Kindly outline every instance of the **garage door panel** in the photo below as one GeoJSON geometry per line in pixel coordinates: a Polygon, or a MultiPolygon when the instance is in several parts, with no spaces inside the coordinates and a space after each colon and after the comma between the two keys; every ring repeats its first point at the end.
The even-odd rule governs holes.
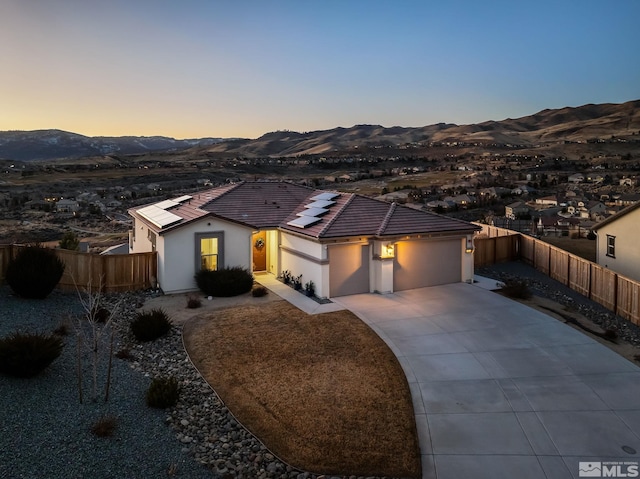
{"type": "Polygon", "coordinates": [[[369,245],[338,245],[329,247],[330,275],[330,297],[345,296],[345,295],[365,293],[369,292],[369,245]]]}
{"type": "Polygon", "coordinates": [[[397,291],[457,282],[461,282],[461,240],[451,240],[447,241],[408,241],[396,243],[396,258],[394,266],[394,290],[397,291]]]}

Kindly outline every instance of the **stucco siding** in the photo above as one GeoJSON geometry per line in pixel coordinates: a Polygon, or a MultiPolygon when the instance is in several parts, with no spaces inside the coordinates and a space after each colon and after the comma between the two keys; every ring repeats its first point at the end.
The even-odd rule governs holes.
{"type": "Polygon", "coordinates": [[[221,254],[222,266],[228,267],[235,266],[240,266],[251,270],[250,252],[251,248],[251,229],[220,220],[206,219],[166,233],[163,238],[163,252],[159,256],[159,277],[160,287],[167,293],[172,293],[193,290],[197,289],[194,277],[196,270],[196,234],[224,232],[224,248],[221,254]],[[163,265],[161,270],[160,266],[161,261],[163,265]]]}
{"type": "Polygon", "coordinates": [[[309,281],[313,281],[316,290],[315,294],[319,297],[327,297],[327,292],[323,290],[322,265],[309,259],[300,256],[286,250],[281,250],[281,263],[282,271],[288,271],[294,276],[302,275],[301,279],[303,286],[309,281]]]}
{"type": "Polygon", "coordinates": [[[131,244],[132,248],[130,250],[131,253],[140,253],[153,251],[151,242],[148,237],[149,233],[149,228],[146,224],[139,220],[135,220],[133,225],[132,234],[134,230],[135,232],[134,238],[131,244]]]}
{"type": "Polygon", "coordinates": [[[597,263],[602,266],[635,280],[640,281],[640,248],[638,245],[638,238],[640,238],[640,208],[626,215],[621,217],[615,221],[603,226],[597,230],[597,263]],[[614,257],[607,255],[607,235],[615,237],[615,244],[614,257]]]}
{"type": "Polygon", "coordinates": [[[291,249],[318,259],[326,259],[326,253],[323,245],[315,241],[312,241],[283,232],[281,234],[281,245],[287,249],[291,249]]]}

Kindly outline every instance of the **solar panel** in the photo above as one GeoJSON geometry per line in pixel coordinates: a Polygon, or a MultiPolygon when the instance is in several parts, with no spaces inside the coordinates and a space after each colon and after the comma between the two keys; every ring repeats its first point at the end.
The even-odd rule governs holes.
{"type": "Polygon", "coordinates": [[[180,221],[183,218],[155,205],[151,205],[137,210],[137,213],[158,227],[163,228],[180,221]]]}
{"type": "Polygon", "coordinates": [[[311,198],[311,200],[331,200],[341,195],[339,193],[325,192],[324,193],[318,194],[311,198]]]}
{"type": "Polygon", "coordinates": [[[323,208],[305,208],[304,210],[298,213],[297,212],[297,216],[306,216],[317,217],[327,213],[330,210],[323,208]]]}
{"type": "Polygon", "coordinates": [[[182,203],[193,198],[193,196],[189,195],[186,195],[176,198],[170,200],[177,203],[182,203]]]}
{"type": "Polygon", "coordinates": [[[321,218],[310,216],[301,216],[297,218],[288,222],[287,225],[294,226],[300,228],[305,228],[313,225],[321,221],[321,218]]]}
{"type": "Polygon", "coordinates": [[[173,200],[166,200],[161,202],[151,205],[164,210],[165,210],[172,207],[177,206],[181,203],[176,202],[173,200]]]}
{"type": "Polygon", "coordinates": [[[335,201],[325,200],[318,200],[313,202],[306,205],[305,204],[305,208],[326,208],[331,206],[335,204],[335,201]]]}

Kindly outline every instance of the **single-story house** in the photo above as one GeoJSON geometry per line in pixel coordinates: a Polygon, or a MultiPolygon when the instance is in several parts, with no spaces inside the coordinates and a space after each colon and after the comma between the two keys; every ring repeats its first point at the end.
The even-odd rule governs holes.
{"type": "Polygon", "coordinates": [[[389,292],[448,283],[471,281],[473,277],[473,234],[481,229],[467,222],[351,193],[328,192],[286,182],[240,182],[128,210],[133,219],[129,249],[131,253],[158,251],[158,285],[167,293],[197,290],[194,277],[197,270],[239,266],[254,272],[263,272],[279,275],[285,270],[296,276],[302,274],[302,283],[313,281],[317,297],[333,297],[366,292],[389,292]]]}
{"type": "Polygon", "coordinates": [[[79,211],[80,207],[78,202],[75,200],[65,199],[61,199],[56,202],[56,212],[73,213],[79,211]]]}
{"type": "Polygon", "coordinates": [[[635,280],[640,282],[640,247],[638,247],[638,239],[640,235],[640,202],[638,202],[607,218],[596,225],[593,229],[597,235],[596,262],[600,265],[635,280]]]}
{"type": "Polygon", "coordinates": [[[551,206],[556,206],[558,205],[558,201],[557,196],[553,195],[551,196],[547,196],[535,199],[535,203],[537,204],[551,206]]]}

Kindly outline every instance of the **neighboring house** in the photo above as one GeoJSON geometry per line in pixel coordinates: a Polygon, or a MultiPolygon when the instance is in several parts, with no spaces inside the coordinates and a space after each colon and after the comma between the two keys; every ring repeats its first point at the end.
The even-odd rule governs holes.
{"type": "Polygon", "coordinates": [[[72,213],[76,212],[80,209],[78,201],[66,199],[62,199],[56,202],[56,211],[63,213],[72,213]]]}
{"type": "Polygon", "coordinates": [[[536,191],[535,188],[525,185],[520,185],[511,191],[512,194],[517,195],[527,195],[536,191]]]}
{"type": "Polygon", "coordinates": [[[585,178],[583,174],[581,173],[577,173],[570,175],[568,178],[568,182],[573,183],[580,183],[584,182],[585,178]]]}
{"type": "Polygon", "coordinates": [[[615,205],[618,206],[627,206],[631,205],[640,201],[640,194],[622,194],[624,195],[619,195],[615,200],[615,205]]]}
{"type": "Polygon", "coordinates": [[[265,272],[278,275],[287,270],[295,276],[302,274],[302,282],[314,281],[317,297],[331,297],[370,292],[389,292],[473,280],[472,238],[479,227],[463,221],[380,201],[355,194],[322,191],[286,182],[242,182],[128,210],[135,221],[130,239],[130,253],[158,251],[158,285],[167,293],[195,290],[194,274],[201,269],[240,266],[255,272],[265,272]]]}
{"type": "Polygon", "coordinates": [[[524,201],[519,201],[505,206],[505,217],[512,220],[531,213],[531,209],[524,201]]]}
{"type": "Polygon", "coordinates": [[[636,186],[637,182],[636,178],[625,177],[619,180],[619,185],[621,186],[625,186],[632,187],[636,186]]]}
{"type": "Polygon", "coordinates": [[[536,204],[550,206],[556,206],[558,205],[558,201],[557,197],[554,195],[552,196],[547,196],[539,198],[538,197],[535,201],[536,204]]]}
{"type": "Polygon", "coordinates": [[[537,221],[537,231],[540,236],[568,236],[573,232],[577,233],[582,236],[586,234],[588,230],[581,227],[581,223],[580,218],[555,216],[541,216],[537,221]]]}
{"type": "Polygon", "coordinates": [[[593,228],[597,235],[596,263],[635,280],[640,282],[640,248],[637,243],[640,236],[640,201],[605,219],[593,228]]]}

